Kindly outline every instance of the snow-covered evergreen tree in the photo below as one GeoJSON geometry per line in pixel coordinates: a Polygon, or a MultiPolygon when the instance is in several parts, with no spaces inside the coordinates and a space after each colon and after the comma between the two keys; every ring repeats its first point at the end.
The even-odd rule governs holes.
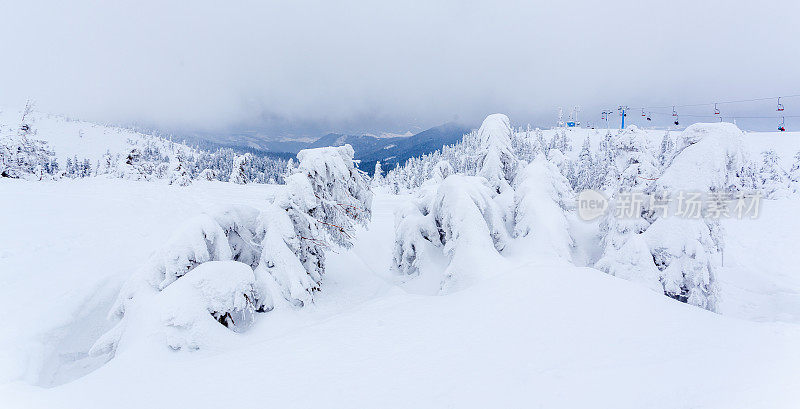
{"type": "Polygon", "coordinates": [[[183,155],[178,154],[175,160],[175,163],[171,171],[169,185],[185,186],[189,186],[192,182],[191,174],[189,173],[183,155]]]}
{"type": "Polygon", "coordinates": [[[230,335],[217,327],[207,325],[209,316],[233,331],[243,330],[254,311],[267,312],[279,306],[298,307],[313,301],[313,293],[319,289],[325,266],[325,250],[335,244],[347,247],[351,245],[355,224],[366,224],[370,217],[372,196],[365,174],[353,166],[353,147],[347,146],[306,150],[298,153],[299,165],[273,203],[263,211],[245,206],[235,206],[212,215],[203,215],[189,222],[125,284],[111,312],[112,317],[121,318],[120,322],[91,348],[93,354],[115,351],[125,334],[128,319],[138,320],[138,325],[165,326],[163,330],[169,346],[178,349],[202,347],[213,336],[230,335]],[[150,317],[155,310],[163,316],[150,317]],[[143,306],[137,303],[156,303],[143,306]],[[225,274],[232,274],[226,281],[225,274]]]}
{"type": "Polygon", "coordinates": [[[518,160],[511,147],[511,129],[510,122],[507,116],[502,114],[491,114],[484,120],[478,132],[482,150],[479,162],[480,171],[477,173],[487,179],[492,186],[499,192],[506,190],[515,177],[518,165],[518,160]]]}
{"type": "Polygon", "coordinates": [[[666,131],[662,139],[660,150],[658,157],[658,164],[661,169],[665,168],[671,160],[675,152],[675,144],[670,135],[668,130],[666,131]]]}
{"type": "Polygon", "coordinates": [[[794,162],[791,167],[788,175],[790,181],[793,185],[793,192],[800,192],[800,150],[794,156],[794,162]]]}
{"type": "Polygon", "coordinates": [[[665,295],[683,302],[716,312],[719,293],[716,276],[719,268],[719,254],[722,248],[712,235],[713,229],[709,223],[701,218],[668,217],[657,220],[643,236],[650,247],[653,260],[660,272],[660,279],[665,295]]]}
{"type": "Polygon", "coordinates": [[[506,245],[510,237],[503,216],[504,211],[493,201],[494,189],[484,178],[456,175],[451,175],[442,182],[435,191],[430,191],[416,202],[405,207],[397,213],[395,227],[394,265],[397,271],[404,275],[419,275],[432,276],[426,280],[435,284],[434,293],[443,293],[462,288],[482,275],[489,273],[482,266],[495,266],[502,261],[499,253],[506,245]],[[443,254],[449,261],[446,268],[441,272],[431,266],[431,257],[442,257],[443,254]]]}
{"type": "Polygon", "coordinates": [[[380,161],[376,161],[372,180],[372,185],[375,186],[379,186],[383,184],[383,170],[382,170],[380,161]]]}
{"type": "Polygon", "coordinates": [[[762,151],[762,161],[758,175],[761,183],[760,188],[766,198],[774,199],[785,196],[791,189],[787,173],[782,169],[779,163],[779,158],[777,154],[774,150],[762,151]]]}
{"type": "Polygon", "coordinates": [[[620,169],[619,182],[618,188],[642,191],[656,179],[659,173],[657,162],[649,145],[646,135],[638,130],[636,126],[631,125],[615,138],[617,168],[620,169]]]}
{"type": "Polygon", "coordinates": [[[248,169],[250,162],[251,156],[249,153],[241,156],[236,156],[234,160],[230,177],[229,182],[239,184],[245,184],[249,183],[248,169]]]}
{"type": "Polygon", "coordinates": [[[569,229],[566,212],[574,201],[574,195],[568,181],[559,171],[557,167],[547,160],[542,154],[520,171],[515,186],[514,233],[516,237],[526,239],[526,249],[546,257],[551,256],[564,261],[570,261],[573,242],[569,229]]]}
{"type": "Polygon", "coordinates": [[[596,189],[600,187],[597,179],[597,166],[591,152],[591,146],[589,137],[587,136],[580,150],[574,172],[574,180],[572,184],[575,191],[578,192],[589,189],[596,189]]]}

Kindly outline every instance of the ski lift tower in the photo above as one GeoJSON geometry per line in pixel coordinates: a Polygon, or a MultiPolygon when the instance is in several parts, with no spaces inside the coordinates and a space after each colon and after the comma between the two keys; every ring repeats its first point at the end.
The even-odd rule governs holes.
{"type": "Polygon", "coordinates": [[[625,129],[625,123],[626,111],[630,109],[628,106],[620,105],[618,108],[621,118],[621,129],[625,129]]]}

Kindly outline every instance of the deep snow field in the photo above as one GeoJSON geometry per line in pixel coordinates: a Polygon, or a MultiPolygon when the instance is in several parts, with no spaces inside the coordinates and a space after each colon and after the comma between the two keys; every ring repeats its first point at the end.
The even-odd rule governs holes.
{"type": "MultiPolygon", "coordinates": [[[[359,231],[353,249],[331,253],[321,292],[306,308],[274,310],[230,342],[196,351],[172,351],[161,342],[143,343],[121,351],[112,359],[87,357],[90,346],[112,324],[105,318],[124,280],[183,223],[197,215],[231,203],[263,207],[280,186],[197,181],[188,187],[100,177],[35,183],[0,179],[0,314],[5,330],[0,331],[0,408],[283,407],[520,407],[667,408],[797,408],[800,401],[800,269],[796,265],[797,233],[800,229],[800,201],[797,196],[766,202],[758,219],[727,220],[725,264],[719,275],[722,296],[718,314],[669,299],[636,284],[600,272],[521,250],[510,252],[502,264],[475,267],[493,271],[488,277],[461,291],[442,296],[421,295],[390,271],[395,209],[411,198],[377,190],[369,229],[359,231]]],[[[571,219],[576,241],[591,240],[597,226],[571,219]]],[[[748,145],[772,144],[767,133],[763,138],[747,138],[748,145]]]]}

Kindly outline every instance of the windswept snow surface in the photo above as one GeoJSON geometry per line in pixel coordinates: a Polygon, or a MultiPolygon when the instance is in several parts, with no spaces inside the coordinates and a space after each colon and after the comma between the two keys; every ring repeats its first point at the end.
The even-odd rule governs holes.
{"type": "Polygon", "coordinates": [[[0,334],[0,408],[283,407],[382,407],[747,408],[795,408],[800,400],[800,334],[799,271],[790,263],[797,224],[785,218],[800,211],[797,198],[769,202],[760,219],[728,222],[729,243],[721,279],[723,298],[719,315],[664,297],[636,284],[591,269],[515,252],[505,267],[459,291],[441,297],[412,294],[398,286],[390,269],[393,245],[393,212],[412,198],[376,192],[369,229],[359,231],[353,248],[330,255],[322,290],[312,306],[269,312],[247,331],[197,351],[172,351],[160,339],[137,343],[103,364],[85,356],[93,341],[111,325],[104,319],[121,283],[187,219],[228,204],[263,207],[279,187],[201,181],[185,188],[154,183],[93,178],[41,183],[0,180],[0,312],[5,329],[0,334]]]}

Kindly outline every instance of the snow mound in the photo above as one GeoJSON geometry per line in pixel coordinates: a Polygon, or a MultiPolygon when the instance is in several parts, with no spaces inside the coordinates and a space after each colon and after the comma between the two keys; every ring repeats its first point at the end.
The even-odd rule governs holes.
{"type": "Polygon", "coordinates": [[[663,191],[674,191],[679,190],[699,192],[717,191],[721,190],[736,191],[742,188],[739,173],[745,162],[742,145],[743,134],[741,130],[731,123],[698,123],[688,127],[680,134],[678,142],[677,153],[656,183],[656,189],[663,191]]]}
{"type": "Polygon", "coordinates": [[[199,349],[203,342],[208,339],[210,334],[224,333],[221,324],[237,332],[245,331],[254,321],[255,308],[253,304],[255,279],[252,269],[246,264],[234,261],[210,261],[202,264],[188,273],[183,278],[167,288],[159,294],[162,313],[161,317],[167,328],[166,337],[168,345],[174,349],[199,349]]]}

